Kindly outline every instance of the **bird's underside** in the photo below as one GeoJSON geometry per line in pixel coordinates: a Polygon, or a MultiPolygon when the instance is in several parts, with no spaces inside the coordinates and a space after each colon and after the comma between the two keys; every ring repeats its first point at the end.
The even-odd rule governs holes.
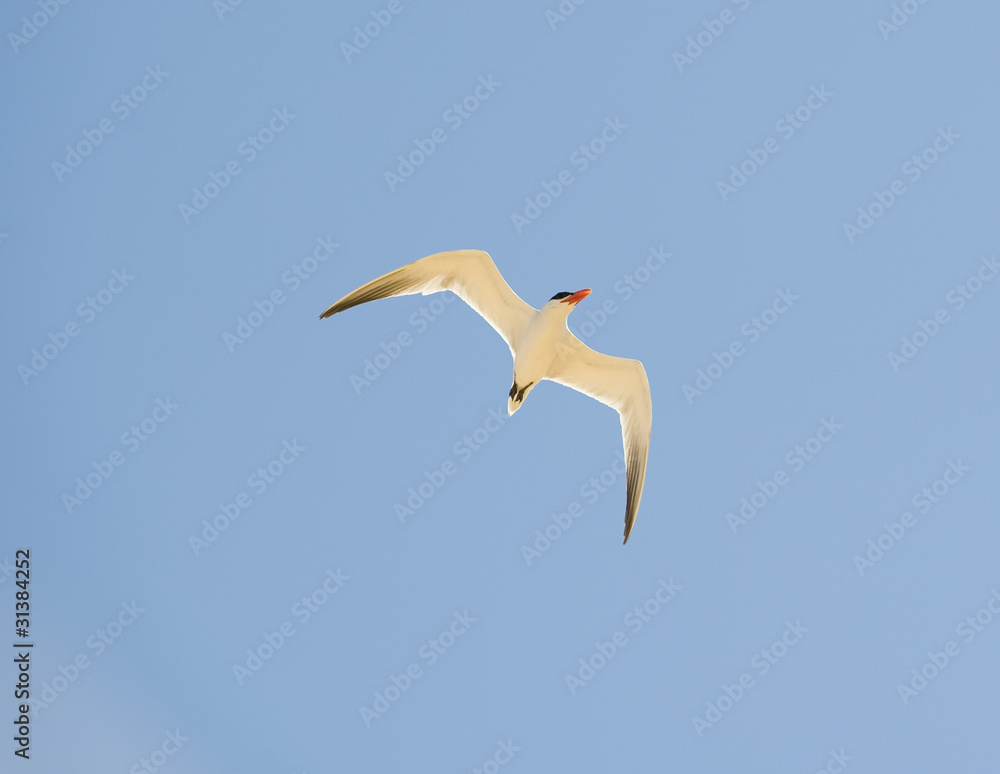
{"type": "Polygon", "coordinates": [[[459,250],[430,255],[379,277],[348,294],[328,308],[320,317],[326,318],[357,305],[388,297],[421,293],[425,295],[446,290],[452,290],[487,321],[507,343],[514,360],[514,378],[509,394],[508,411],[512,415],[523,403],[531,389],[543,380],[551,380],[586,394],[615,409],[620,415],[626,463],[626,501],[624,543],[628,540],[640,503],[644,484],[652,417],[651,399],[645,370],[639,361],[600,354],[584,345],[567,329],[566,319],[572,310],[590,291],[557,294],[539,310],[528,305],[511,290],[486,252],[475,250],[459,250]]]}

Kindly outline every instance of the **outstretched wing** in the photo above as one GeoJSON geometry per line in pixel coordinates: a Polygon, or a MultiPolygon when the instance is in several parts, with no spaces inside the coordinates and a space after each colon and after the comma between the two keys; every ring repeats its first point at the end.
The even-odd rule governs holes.
{"type": "Polygon", "coordinates": [[[628,540],[640,503],[644,484],[652,419],[651,396],[647,377],[643,365],[636,360],[610,356],[593,351],[570,333],[560,348],[546,378],[586,394],[615,409],[620,415],[626,464],[627,489],[624,534],[624,543],[628,540]]]}
{"type": "Polygon", "coordinates": [[[457,250],[430,255],[379,277],[345,296],[327,309],[320,317],[325,318],[360,304],[384,298],[420,293],[426,295],[446,290],[452,290],[488,322],[502,337],[513,354],[515,345],[536,310],[525,302],[512,291],[486,252],[477,250],[457,250]]]}

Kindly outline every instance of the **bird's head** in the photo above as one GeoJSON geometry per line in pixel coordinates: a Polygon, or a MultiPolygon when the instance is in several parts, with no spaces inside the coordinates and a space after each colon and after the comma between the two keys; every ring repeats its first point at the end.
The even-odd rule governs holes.
{"type": "Polygon", "coordinates": [[[576,305],[591,293],[591,289],[587,288],[572,293],[568,292],[561,292],[554,295],[546,304],[546,308],[550,308],[554,311],[562,311],[566,316],[574,309],[576,305]]]}

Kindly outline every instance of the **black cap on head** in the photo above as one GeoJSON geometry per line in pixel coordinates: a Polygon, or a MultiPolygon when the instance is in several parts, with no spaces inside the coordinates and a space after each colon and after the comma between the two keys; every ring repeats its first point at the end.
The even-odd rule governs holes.
{"type": "Polygon", "coordinates": [[[561,292],[554,295],[550,300],[557,300],[565,298],[573,294],[569,292],[561,292]]]}

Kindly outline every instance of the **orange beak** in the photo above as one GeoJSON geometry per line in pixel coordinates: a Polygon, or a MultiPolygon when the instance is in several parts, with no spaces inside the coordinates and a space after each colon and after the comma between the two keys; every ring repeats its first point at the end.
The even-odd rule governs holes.
{"type": "Polygon", "coordinates": [[[591,293],[591,289],[582,289],[561,300],[562,303],[577,304],[591,293]]]}

